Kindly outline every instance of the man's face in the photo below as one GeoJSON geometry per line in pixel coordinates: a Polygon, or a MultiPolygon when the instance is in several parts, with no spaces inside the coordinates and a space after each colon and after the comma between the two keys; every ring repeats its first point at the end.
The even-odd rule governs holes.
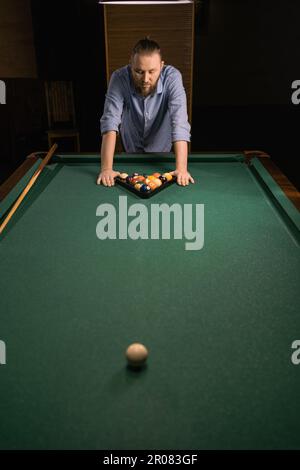
{"type": "Polygon", "coordinates": [[[152,93],[156,87],[157,82],[159,78],[161,70],[164,64],[161,60],[160,54],[156,52],[146,55],[144,54],[135,54],[131,59],[131,67],[134,84],[138,92],[144,96],[146,96],[152,93]]]}

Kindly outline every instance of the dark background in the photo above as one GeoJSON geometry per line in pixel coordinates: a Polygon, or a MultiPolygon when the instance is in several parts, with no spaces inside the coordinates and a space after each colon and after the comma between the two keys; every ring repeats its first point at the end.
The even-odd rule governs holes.
{"type": "MultiPolygon", "coordinates": [[[[257,149],[266,151],[299,190],[300,186],[298,167],[300,151],[299,123],[300,105],[293,105],[291,101],[291,83],[300,78],[300,30],[299,26],[300,10],[300,0],[203,0],[197,2],[195,25],[195,43],[192,131],[192,151],[257,149]]],[[[104,33],[102,8],[96,0],[53,0],[49,2],[31,0],[31,10],[38,79],[5,79],[7,87],[7,105],[0,105],[0,184],[27,155],[34,151],[47,149],[47,117],[44,90],[44,80],[72,80],[74,84],[76,115],[80,135],[81,151],[95,152],[99,150],[101,141],[99,122],[103,107],[106,89],[104,33]]]]}

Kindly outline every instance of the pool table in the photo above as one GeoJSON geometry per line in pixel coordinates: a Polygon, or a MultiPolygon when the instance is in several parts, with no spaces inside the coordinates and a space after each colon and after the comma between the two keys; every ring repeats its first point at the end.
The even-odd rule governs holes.
{"type": "MultiPolygon", "coordinates": [[[[174,184],[149,199],[142,199],[118,185],[111,188],[95,185],[100,156],[94,154],[54,155],[0,237],[0,338],[3,348],[0,369],[0,449],[300,449],[300,368],[295,341],[300,340],[300,234],[299,193],[284,191],[271,174],[272,160],[260,152],[190,154],[188,167],[196,182],[184,188],[174,184]],[[137,372],[126,366],[125,350],[133,341],[145,344],[149,351],[147,365],[137,372]],[[151,230],[152,205],[169,209],[175,205],[183,217],[170,216],[170,231],[151,230]],[[191,230],[196,227],[201,241],[197,247],[187,248],[191,230]],[[143,212],[144,218],[134,226],[134,221],[143,212]],[[184,211],[188,206],[190,218],[184,211]]],[[[131,155],[121,154],[115,156],[115,169],[129,173],[165,172],[174,169],[174,155],[131,155]]],[[[0,190],[0,215],[4,217],[40,163],[43,153],[32,154],[0,190]]]]}

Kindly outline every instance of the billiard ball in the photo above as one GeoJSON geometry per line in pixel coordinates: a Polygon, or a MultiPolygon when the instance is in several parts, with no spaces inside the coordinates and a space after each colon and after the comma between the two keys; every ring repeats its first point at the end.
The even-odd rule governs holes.
{"type": "Polygon", "coordinates": [[[173,178],[173,176],[169,173],[164,173],[163,176],[167,178],[167,181],[171,181],[173,178]]]}
{"type": "Polygon", "coordinates": [[[131,343],[133,344],[129,345],[127,349],[125,354],[129,365],[133,367],[141,367],[145,362],[148,356],[148,351],[146,347],[143,344],[139,343],[131,343]]]}
{"type": "Polygon", "coordinates": [[[126,173],[121,173],[120,176],[121,179],[126,179],[128,176],[128,174],[126,173]]]}
{"type": "Polygon", "coordinates": [[[136,181],[139,182],[144,182],[145,181],[145,177],[141,175],[140,175],[136,177],[136,181]]]}
{"type": "Polygon", "coordinates": [[[158,178],[156,178],[152,180],[156,185],[158,187],[162,185],[162,183],[160,179],[158,178]]]}
{"type": "Polygon", "coordinates": [[[161,175],[159,178],[163,184],[167,182],[168,181],[166,177],[161,175]]]}
{"type": "Polygon", "coordinates": [[[139,182],[139,176],[133,176],[131,180],[131,184],[135,184],[135,183],[139,182]]]}
{"type": "Polygon", "coordinates": [[[132,179],[132,183],[134,184],[138,182],[144,182],[145,180],[145,178],[141,175],[136,175],[138,176],[133,176],[132,179]]]}
{"type": "Polygon", "coordinates": [[[136,172],[132,174],[132,177],[138,176],[139,174],[140,173],[136,173],[136,172]]]}
{"type": "Polygon", "coordinates": [[[157,184],[156,186],[155,181],[151,180],[153,181],[149,181],[148,186],[150,187],[151,191],[153,191],[157,188],[157,184]]]}
{"type": "Polygon", "coordinates": [[[146,192],[150,191],[150,187],[146,184],[142,184],[141,188],[140,189],[141,192],[146,192]]]}
{"type": "Polygon", "coordinates": [[[129,184],[131,184],[132,178],[132,176],[127,176],[126,178],[126,182],[129,184]]]}
{"type": "Polygon", "coordinates": [[[134,186],[135,189],[139,191],[142,185],[141,183],[137,182],[134,186]]]}
{"type": "Polygon", "coordinates": [[[154,175],[153,176],[157,178],[159,178],[160,175],[161,177],[161,174],[157,172],[152,174],[154,175]]]}

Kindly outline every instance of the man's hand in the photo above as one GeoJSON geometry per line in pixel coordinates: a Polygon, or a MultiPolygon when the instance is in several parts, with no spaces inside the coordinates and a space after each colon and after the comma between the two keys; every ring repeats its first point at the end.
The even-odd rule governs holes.
{"type": "Polygon", "coordinates": [[[176,176],[177,178],[177,183],[180,185],[184,186],[189,185],[189,182],[194,183],[194,180],[188,171],[184,170],[176,170],[172,172],[169,173],[172,175],[176,176]]]}
{"type": "Polygon", "coordinates": [[[97,183],[98,185],[102,183],[105,186],[114,186],[115,182],[115,180],[114,182],[115,177],[120,175],[120,172],[115,171],[111,169],[112,170],[102,170],[99,174],[97,178],[97,183]]]}

